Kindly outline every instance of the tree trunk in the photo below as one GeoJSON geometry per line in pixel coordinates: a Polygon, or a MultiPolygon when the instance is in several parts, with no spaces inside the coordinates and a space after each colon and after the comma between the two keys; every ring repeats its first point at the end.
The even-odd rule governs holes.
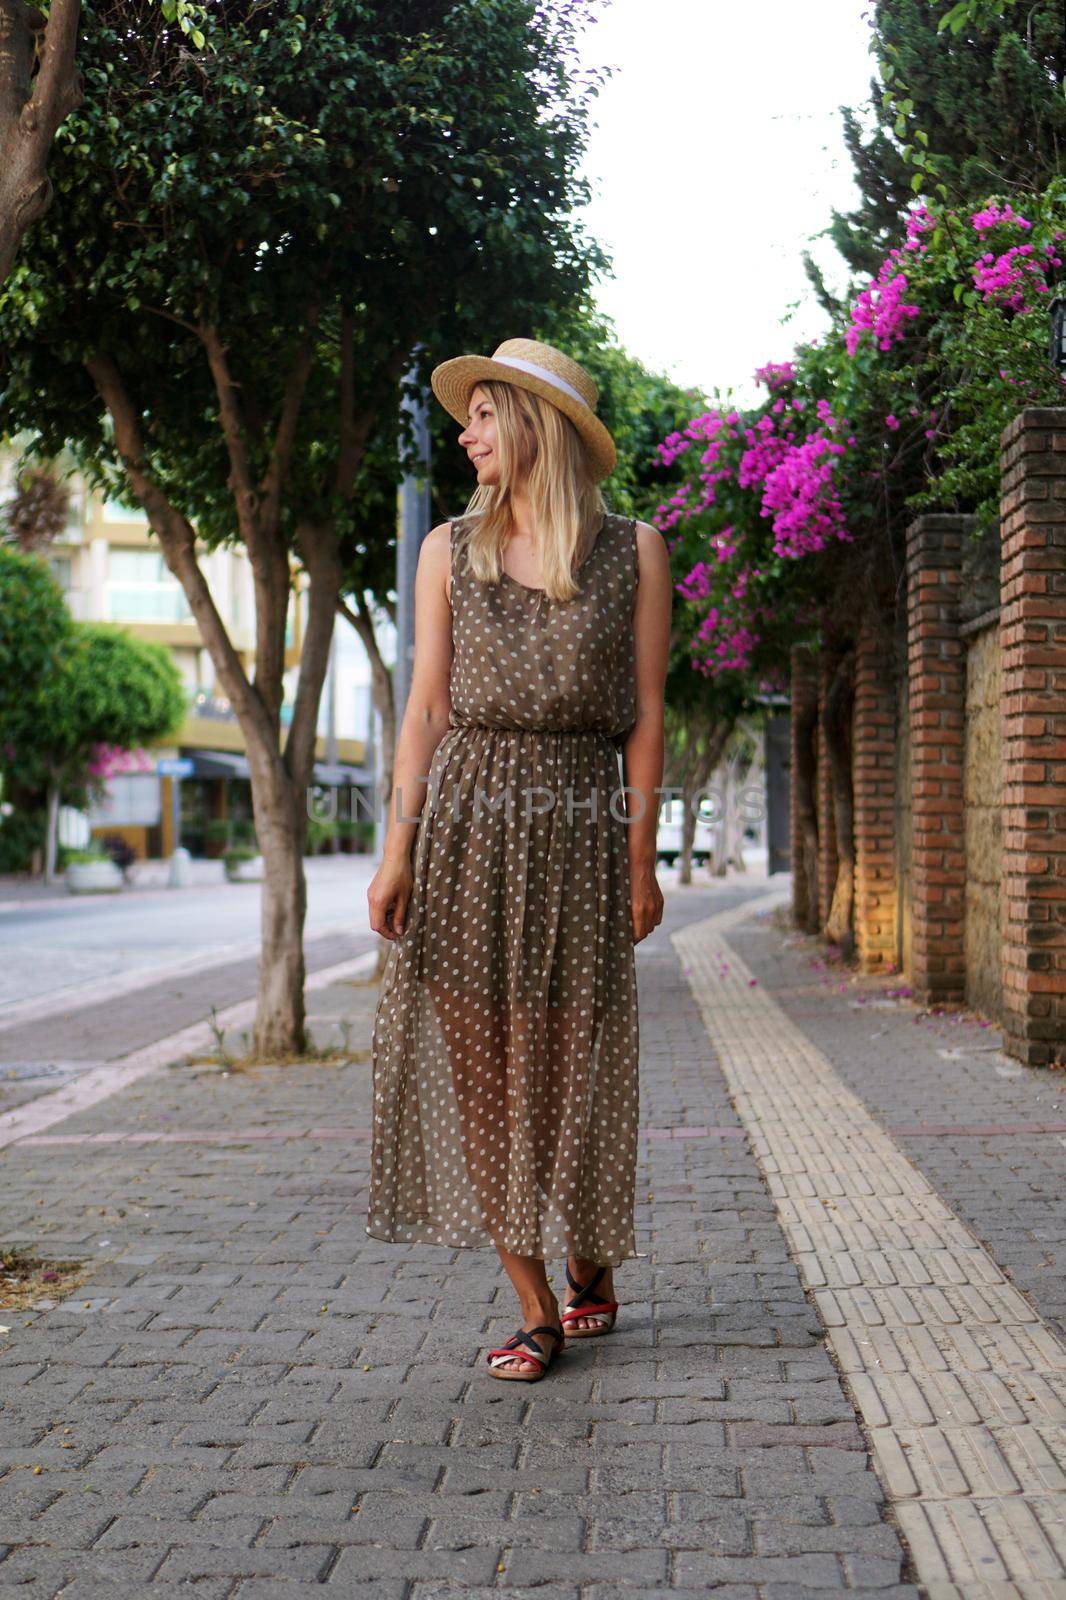
{"type": "Polygon", "coordinates": [[[60,794],[58,782],[53,778],[48,782],[46,812],[46,828],[44,858],[44,881],[49,884],[56,882],[57,837],[58,817],[60,794]]]}
{"type": "Polygon", "coordinates": [[[797,716],[795,722],[796,752],[795,769],[791,775],[795,796],[798,837],[795,843],[799,858],[794,869],[799,875],[800,890],[796,899],[796,920],[805,932],[817,933],[819,926],[818,887],[818,858],[819,846],[816,795],[817,771],[816,739],[817,721],[817,705],[812,701],[803,716],[797,716]]]}
{"type": "Polygon", "coordinates": [[[837,875],[830,909],[824,932],[827,938],[840,947],[845,955],[850,955],[854,945],[853,912],[855,859],[852,776],[852,717],[854,701],[854,652],[848,651],[839,661],[827,693],[823,721],[829,765],[838,862],[837,875]]]}
{"type": "Polygon", "coordinates": [[[719,875],[724,875],[730,866],[739,871],[746,871],[743,851],[744,829],[748,820],[743,801],[743,792],[755,775],[761,772],[761,742],[756,732],[749,727],[742,729],[743,737],[737,740],[725,768],[726,774],[723,792],[723,812],[716,866],[719,875]]]}
{"type": "Polygon", "coordinates": [[[732,762],[726,761],[720,767],[720,789],[721,799],[719,820],[715,831],[714,846],[709,866],[712,876],[717,878],[726,876],[728,865],[728,820],[731,806],[732,762]]]}
{"type": "Polygon", "coordinates": [[[253,1048],[258,1060],[275,1060],[298,1054],[305,1049],[305,962],[302,942],[307,900],[303,855],[306,826],[304,789],[296,786],[286,772],[276,750],[248,748],[253,775],[252,793],[256,832],[264,860],[264,878],[261,901],[261,949],[253,1048]]]}
{"type": "Polygon", "coordinates": [[[56,129],[82,97],[81,82],[74,63],[80,8],[79,0],[52,0],[46,21],[43,13],[22,0],[0,0],[0,285],[7,278],[26,230],[47,211],[53,196],[46,166],[56,129]]]}
{"type": "Polygon", "coordinates": [[[685,773],[682,786],[682,797],[681,848],[678,881],[680,885],[692,885],[692,860],[696,826],[696,818],[692,806],[692,800],[703,787],[698,770],[690,770],[685,773]]]}
{"type": "Polygon", "coordinates": [[[696,824],[690,801],[710,783],[732,731],[733,723],[727,720],[707,725],[705,713],[675,719],[675,744],[680,739],[683,747],[677,756],[668,750],[666,786],[681,788],[683,811],[681,841],[682,847],[679,862],[679,885],[690,885],[692,881],[692,855],[696,824]]]}

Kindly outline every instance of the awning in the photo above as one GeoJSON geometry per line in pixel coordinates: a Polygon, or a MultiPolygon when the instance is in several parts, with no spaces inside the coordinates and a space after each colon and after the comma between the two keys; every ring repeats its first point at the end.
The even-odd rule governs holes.
{"type": "Polygon", "coordinates": [[[250,771],[246,757],[240,754],[197,750],[183,750],[182,754],[188,756],[194,763],[194,771],[192,775],[197,778],[226,778],[230,777],[250,779],[250,771]]]}
{"type": "MultiPolygon", "coordinates": [[[[247,757],[241,754],[213,751],[183,749],[182,753],[194,762],[193,776],[197,778],[239,778],[250,780],[250,771],[247,757]]],[[[314,765],[312,782],[325,786],[346,787],[352,785],[373,785],[375,775],[367,769],[352,765],[327,763],[319,761],[314,765]]]]}

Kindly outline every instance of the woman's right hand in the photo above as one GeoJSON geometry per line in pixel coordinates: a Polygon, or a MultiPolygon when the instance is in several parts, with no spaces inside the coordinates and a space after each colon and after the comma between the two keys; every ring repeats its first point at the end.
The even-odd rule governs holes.
{"type": "Polygon", "coordinates": [[[367,894],[371,929],[392,942],[405,931],[407,911],[413,888],[413,866],[409,855],[401,859],[383,860],[369,886],[367,894]]]}

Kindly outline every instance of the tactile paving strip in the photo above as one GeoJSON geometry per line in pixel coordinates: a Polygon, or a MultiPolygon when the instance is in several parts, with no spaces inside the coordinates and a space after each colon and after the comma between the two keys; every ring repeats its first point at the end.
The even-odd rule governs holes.
{"type": "MultiPolygon", "coordinates": [[[[672,936],[740,1116],[771,1191],[793,1255],[826,1329],[827,1339],[869,1434],[874,1459],[929,1600],[1066,1600],[1066,1348],[795,1023],[759,985],[727,939],[728,928],[752,916],[752,903],[688,926],[672,936]]],[[[782,903],[776,894],[756,906],[782,903]]]]}

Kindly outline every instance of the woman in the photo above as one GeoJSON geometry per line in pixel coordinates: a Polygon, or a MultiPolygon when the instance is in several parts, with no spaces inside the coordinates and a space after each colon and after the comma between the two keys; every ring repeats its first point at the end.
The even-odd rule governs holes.
{"type": "Polygon", "coordinates": [[[491,357],[459,356],[433,371],[433,392],[464,428],[458,440],[477,472],[477,488],[462,518],[435,528],[423,539],[416,576],[416,645],[410,692],[397,743],[393,794],[383,860],[368,890],[371,927],[393,943],[383,975],[372,1045],[374,1089],[372,1171],[367,1233],[385,1241],[496,1248],[519,1298],[524,1322],[512,1341],[487,1355],[493,1377],[539,1380],[566,1338],[607,1335],[617,1318],[611,1268],[635,1254],[633,1220],[638,1100],[638,1038],[634,946],[662,920],[663,898],[655,876],[657,797],[663,774],[663,705],[671,605],[669,562],[663,539],[651,526],[608,514],[598,486],[616,464],[613,440],[595,413],[596,386],[583,369],[549,344],[509,339],[491,357]],[[570,1293],[561,1315],[546,1274],[545,1258],[565,1254],[570,1293]]]}

